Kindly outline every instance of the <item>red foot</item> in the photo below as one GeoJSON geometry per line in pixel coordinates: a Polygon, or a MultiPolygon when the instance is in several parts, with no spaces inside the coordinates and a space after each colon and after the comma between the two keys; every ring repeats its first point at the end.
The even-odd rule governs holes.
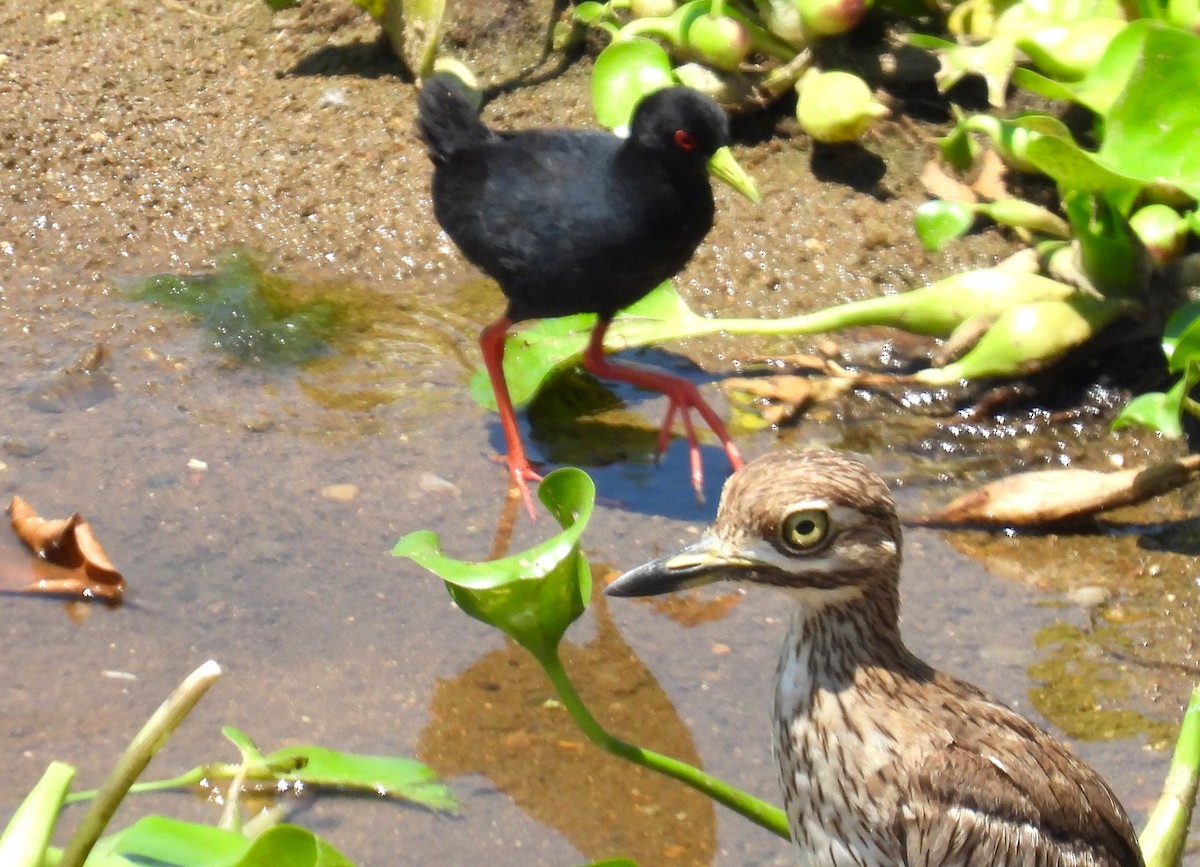
{"type": "Polygon", "coordinates": [[[609,322],[603,319],[597,324],[583,357],[583,367],[599,377],[625,382],[664,394],[669,399],[669,406],[658,436],[657,448],[660,457],[666,451],[676,415],[681,419],[689,449],[691,481],[698,499],[703,500],[703,469],[699,443],[690,414],[694,408],[721,442],[734,471],[741,469],[743,462],[739,451],[719,417],[703,398],[694,384],[682,378],[651,369],[615,364],[607,359],[603,351],[603,338],[609,322]]]}
{"type": "Polygon", "coordinates": [[[514,490],[519,494],[531,519],[536,520],[536,514],[532,496],[527,483],[531,482],[540,483],[543,477],[535,471],[524,457],[523,451],[519,454],[520,462],[512,460],[514,456],[512,452],[507,456],[496,455],[492,457],[493,462],[506,464],[510,479],[510,492],[514,490]]]}

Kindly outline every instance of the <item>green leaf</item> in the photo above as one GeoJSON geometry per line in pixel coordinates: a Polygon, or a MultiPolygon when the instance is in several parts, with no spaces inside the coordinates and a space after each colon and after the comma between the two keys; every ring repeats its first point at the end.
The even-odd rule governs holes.
{"type": "MultiPolygon", "coordinates": [[[[377,16],[395,54],[403,60],[408,70],[418,78],[426,78],[431,74],[441,33],[441,25],[446,5],[445,0],[382,0],[382,15],[377,16]]],[[[377,6],[381,0],[365,0],[377,6]]]]}
{"type": "Polygon", "coordinates": [[[0,863],[6,867],[39,867],[57,822],[61,808],[76,772],[75,767],[53,760],[43,775],[17,808],[0,839],[0,863]]]}
{"type": "Polygon", "coordinates": [[[914,225],[919,239],[926,250],[936,252],[943,249],[954,240],[968,232],[974,224],[976,217],[975,209],[971,204],[941,200],[932,200],[920,205],[914,216],[914,225]]]}
{"type": "Polygon", "coordinates": [[[1121,411],[1113,421],[1111,427],[1115,430],[1134,425],[1138,425],[1157,430],[1168,438],[1177,439],[1182,436],[1181,410],[1184,380],[1181,379],[1168,393],[1150,392],[1139,395],[1131,400],[1121,411]]]}
{"type": "Polygon", "coordinates": [[[597,56],[592,72],[592,100],[597,119],[606,128],[620,131],[627,128],[635,107],[645,95],[674,83],[671,61],[665,49],[652,39],[634,36],[615,39],[597,56]]]}
{"type": "Polygon", "coordinates": [[[1124,215],[1134,199],[1127,187],[1093,195],[1074,190],[1064,197],[1064,206],[1072,231],[1079,245],[1079,257],[1083,272],[1100,293],[1109,297],[1131,297],[1142,290],[1149,274],[1144,265],[1144,250],[1134,236],[1124,215]]]}
{"type": "MultiPolygon", "coordinates": [[[[1104,135],[1100,150],[1091,154],[1066,138],[1044,138],[1031,142],[1026,156],[1037,168],[1054,178],[1063,189],[1089,191],[1139,188],[1148,185],[1177,189],[1194,198],[1200,197],[1200,100],[1167,98],[1163,95],[1189,93],[1200,79],[1200,36],[1148,20],[1134,22],[1113,40],[1094,73],[1075,86],[1064,85],[1049,95],[1073,98],[1104,116],[1104,135]]],[[[1023,77],[1021,82],[1028,84],[1034,80],[1023,77]]]]}
{"type": "Polygon", "coordinates": [[[1128,302],[1099,298],[1089,293],[1078,292],[1070,297],[1037,301],[1012,306],[1002,312],[974,346],[959,359],[944,366],[924,369],[913,375],[916,381],[932,385],[948,385],[959,381],[989,378],[1022,376],[1048,366],[1071,349],[1092,338],[1117,317],[1130,311],[1128,302]]]}
{"type": "Polygon", "coordinates": [[[467,614],[505,632],[540,660],[554,655],[557,646],[568,626],[584,612],[591,593],[591,571],[579,548],[579,539],[593,511],[595,490],[591,479],[581,470],[564,467],[547,475],[538,487],[538,496],[562,527],[562,531],[542,543],[515,555],[487,562],[470,562],[451,559],[443,554],[437,535],[429,531],[414,532],[401,539],[393,549],[393,555],[408,558],[442,578],[455,602],[467,614]]]}
{"type": "Polygon", "coordinates": [[[595,0],[586,0],[576,4],[572,10],[572,17],[581,23],[587,25],[597,25],[611,16],[611,10],[608,4],[599,2],[595,0]]]}
{"type": "MultiPolygon", "coordinates": [[[[225,727],[222,731],[238,748],[247,767],[245,778],[247,783],[274,788],[278,782],[303,783],[308,786],[368,793],[419,804],[433,810],[457,813],[458,805],[452,789],[438,781],[433,770],[419,761],[399,756],[376,756],[347,753],[313,745],[292,746],[263,755],[248,737],[233,727],[225,727]]],[[[135,783],[129,790],[133,793],[192,787],[206,779],[210,784],[226,785],[243,769],[240,763],[214,762],[199,766],[174,778],[135,783]]],[[[82,792],[71,795],[70,802],[91,798],[96,792],[82,792]]]]}
{"type": "MultiPolygon", "coordinates": [[[[578,362],[597,320],[595,314],[580,314],[538,321],[507,337],[504,364],[504,372],[513,405],[518,407],[527,403],[556,371],[578,362]]],[[[689,336],[713,333],[721,329],[720,320],[707,319],[692,312],[668,280],[618,315],[606,333],[606,347],[611,351],[689,336]]],[[[472,397],[482,406],[495,410],[495,402],[486,370],[479,368],[473,373],[469,386],[472,397]]]]}
{"type": "Polygon", "coordinates": [[[1096,67],[1078,82],[1064,83],[1053,80],[1027,69],[1017,69],[1012,79],[1018,86],[1050,98],[1075,102],[1088,108],[1099,115],[1104,115],[1124,90],[1137,65],[1142,62],[1148,30],[1144,22],[1133,22],[1118,34],[1109,45],[1096,67]]]}
{"type": "MultiPolygon", "coordinates": [[[[731,318],[707,318],[693,313],[668,281],[620,314],[606,334],[606,350],[615,351],[651,343],[719,333],[774,335],[814,334],[867,325],[889,326],[924,335],[946,338],[965,321],[980,315],[994,316],[1016,304],[1073,296],[1073,288],[1040,275],[1010,272],[1002,269],[985,269],[952,275],[928,286],[906,292],[842,304],[798,316],[778,319],[731,318]]],[[[555,371],[578,361],[597,317],[582,315],[541,321],[507,338],[504,370],[514,407],[526,403],[555,371]]],[[[471,395],[481,406],[496,408],[486,372],[478,368],[471,378],[471,395]]]]}
{"type": "Polygon", "coordinates": [[[1182,96],[1193,93],[1200,78],[1200,36],[1153,21],[1137,22],[1147,30],[1141,61],[1135,65],[1126,87],[1107,113],[1104,141],[1096,158],[1105,165],[1145,183],[1172,186],[1195,198],[1200,197],[1200,100],[1182,96]]]}
{"type": "Polygon", "coordinates": [[[112,858],[124,858],[131,864],[153,863],[162,867],[191,867],[196,864],[208,867],[353,867],[352,863],[329,844],[306,829],[286,824],[277,825],[251,841],[238,833],[157,816],[150,816],[99,842],[86,863],[112,863],[112,858]]]}
{"type": "Polygon", "coordinates": [[[1035,168],[1055,180],[1062,189],[1086,192],[1131,189],[1140,185],[1137,179],[1100,163],[1096,155],[1081,148],[1072,140],[1051,136],[1043,136],[1029,142],[1025,150],[1025,159],[1035,168]]]}
{"type": "Polygon", "coordinates": [[[1162,346],[1171,373],[1183,372],[1190,361],[1200,361],[1200,302],[1190,302],[1174,311],[1165,325],[1162,346]]]}
{"type": "Polygon", "coordinates": [[[459,808],[452,789],[438,781],[435,772],[426,765],[416,760],[398,756],[380,756],[345,753],[313,745],[284,747],[267,755],[263,759],[271,767],[294,766],[295,770],[277,775],[281,780],[302,782],[307,785],[373,793],[381,796],[410,801],[438,811],[457,812],[459,808]]]}

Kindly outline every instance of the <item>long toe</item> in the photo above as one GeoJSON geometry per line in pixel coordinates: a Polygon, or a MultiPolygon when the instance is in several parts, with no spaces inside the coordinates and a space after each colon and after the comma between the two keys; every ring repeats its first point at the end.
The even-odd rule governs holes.
{"type": "Polygon", "coordinates": [[[535,521],[537,517],[531,492],[527,483],[531,482],[538,483],[542,482],[542,476],[533,470],[528,462],[516,463],[510,461],[508,467],[511,480],[520,496],[531,519],[535,521]]]}

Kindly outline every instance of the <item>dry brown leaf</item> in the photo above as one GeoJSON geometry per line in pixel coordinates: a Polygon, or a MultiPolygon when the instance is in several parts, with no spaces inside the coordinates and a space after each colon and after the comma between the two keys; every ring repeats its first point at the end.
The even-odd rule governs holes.
{"type": "Polygon", "coordinates": [[[1180,459],[1161,462],[1148,467],[1109,472],[1074,469],[1045,470],[1021,473],[995,481],[958,498],[936,513],[915,519],[911,523],[933,525],[961,524],[970,525],[1037,526],[1086,517],[1102,511],[1138,503],[1191,482],[1200,470],[1200,455],[1193,455],[1180,459]]]}
{"type": "Polygon", "coordinates": [[[94,535],[89,523],[77,513],[66,519],[42,519],[29,503],[19,496],[14,496],[8,509],[12,526],[17,535],[37,556],[31,565],[30,580],[22,586],[12,588],[12,592],[59,595],[86,598],[98,598],[114,605],[121,603],[125,587],[125,579],[114,567],[94,535]]]}
{"type": "Polygon", "coordinates": [[[1010,193],[1005,182],[1007,167],[997,152],[992,149],[987,149],[978,161],[979,168],[975,179],[970,186],[981,197],[990,201],[994,201],[1009,198],[1010,193]]]}
{"type": "MultiPolygon", "coordinates": [[[[819,378],[790,374],[782,374],[773,376],[728,379],[722,383],[727,392],[741,392],[757,398],[773,401],[770,405],[759,407],[758,411],[765,420],[773,424],[782,424],[811,404],[829,401],[841,396],[861,380],[855,375],[839,378],[819,378]]],[[[834,375],[836,371],[831,362],[823,362],[826,374],[834,375]]]]}
{"type": "Polygon", "coordinates": [[[979,200],[976,192],[968,185],[946,174],[939,160],[929,160],[921,170],[919,180],[928,195],[934,198],[967,204],[974,204],[979,200]]]}
{"type": "Polygon", "coordinates": [[[776,376],[728,379],[724,383],[729,390],[740,391],[756,397],[801,404],[809,400],[813,395],[815,381],[807,376],[782,374],[776,376]]]}

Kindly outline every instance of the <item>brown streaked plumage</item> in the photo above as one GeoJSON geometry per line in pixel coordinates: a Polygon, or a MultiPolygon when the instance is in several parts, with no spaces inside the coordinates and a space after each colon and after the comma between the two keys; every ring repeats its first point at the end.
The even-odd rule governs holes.
{"type": "Polygon", "coordinates": [[[714,527],[697,543],[628,572],[607,588],[612,596],[652,595],[728,578],[782,587],[796,603],[779,665],[775,704],[776,749],[790,829],[802,864],[939,867],[1139,867],[1143,863],[1131,823],[1107,784],[1063,743],[971,685],[932,669],[906,649],[898,628],[901,531],[886,483],[859,462],[837,453],[781,451],[754,460],[726,483],[714,527]]]}

